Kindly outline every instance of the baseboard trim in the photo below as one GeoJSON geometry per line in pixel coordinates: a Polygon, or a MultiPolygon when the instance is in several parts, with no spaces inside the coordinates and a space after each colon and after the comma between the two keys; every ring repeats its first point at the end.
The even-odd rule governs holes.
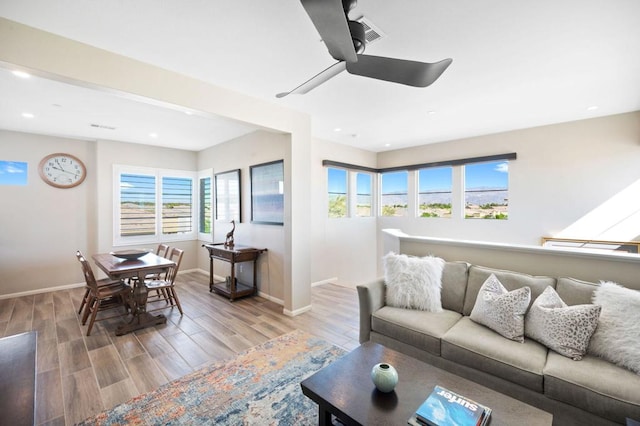
{"type": "Polygon", "coordinates": [[[318,281],[311,283],[311,287],[314,287],[326,284],[330,284],[334,283],[338,281],[338,279],[337,277],[333,277],[327,279],[318,281]]]}
{"type": "Polygon", "coordinates": [[[306,305],[308,306],[291,311],[287,309],[283,309],[283,314],[287,316],[293,317],[302,314],[311,310],[313,306],[309,305],[306,305]]]}
{"type": "Polygon", "coordinates": [[[262,297],[270,301],[282,306],[284,305],[284,301],[260,291],[258,291],[258,296],[262,297]]]}
{"type": "Polygon", "coordinates": [[[6,299],[27,296],[39,294],[46,293],[54,291],[64,290],[81,287],[83,287],[87,284],[83,282],[81,283],[69,284],[65,285],[40,289],[32,290],[21,292],[8,294],[4,294],[0,295],[0,299],[6,299]]]}

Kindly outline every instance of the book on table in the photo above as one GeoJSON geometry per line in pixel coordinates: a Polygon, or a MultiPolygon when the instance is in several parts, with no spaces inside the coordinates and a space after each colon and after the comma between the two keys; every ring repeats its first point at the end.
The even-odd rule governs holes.
{"type": "Polygon", "coordinates": [[[428,398],[420,405],[415,414],[408,421],[409,425],[420,426],[486,426],[492,409],[440,386],[435,386],[428,398]]]}

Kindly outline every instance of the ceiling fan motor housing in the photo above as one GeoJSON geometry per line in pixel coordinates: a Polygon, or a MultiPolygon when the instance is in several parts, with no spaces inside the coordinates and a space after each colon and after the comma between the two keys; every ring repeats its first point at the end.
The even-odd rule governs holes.
{"type": "Polygon", "coordinates": [[[357,3],[357,0],[342,0],[342,4],[345,14],[348,14],[352,9],[356,7],[357,3]]]}
{"type": "Polygon", "coordinates": [[[356,53],[359,54],[363,53],[365,49],[366,38],[365,35],[365,28],[360,22],[349,20],[348,23],[349,28],[356,53]]]}

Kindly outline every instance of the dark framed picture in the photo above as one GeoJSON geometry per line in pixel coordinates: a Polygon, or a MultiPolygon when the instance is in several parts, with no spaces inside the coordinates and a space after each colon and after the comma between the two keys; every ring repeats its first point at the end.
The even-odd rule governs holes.
{"type": "Polygon", "coordinates": [[[237,223],[241,223],[241,170],[238,169],[215,174],[215,220],[229,222],[234,219],[237,223]]]}
{"type": "Polygon", "coordinates": [[[271,162],[255,165],[250,167],[251,191],[251,222],[261,224],[283,225],[284,215],[284,160],[279,160],[271,162]]]}

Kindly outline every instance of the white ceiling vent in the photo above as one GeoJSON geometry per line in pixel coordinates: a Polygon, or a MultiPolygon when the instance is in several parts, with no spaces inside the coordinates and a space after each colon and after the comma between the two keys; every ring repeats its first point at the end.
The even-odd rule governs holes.
{"type": "Polygon", "coordinates": [[[380,29],[367,18],[364,16],[355,20],[363,24],[365,31],[365,36],[367,44],[377,41],[386,36],[380,29]]]}
{"type": "Polygon", "coordinates": [[[91,123],[90,126],[96,128],[112,130],[115,130],[116,128],[116,127],[100,124],[91,123]]]}

